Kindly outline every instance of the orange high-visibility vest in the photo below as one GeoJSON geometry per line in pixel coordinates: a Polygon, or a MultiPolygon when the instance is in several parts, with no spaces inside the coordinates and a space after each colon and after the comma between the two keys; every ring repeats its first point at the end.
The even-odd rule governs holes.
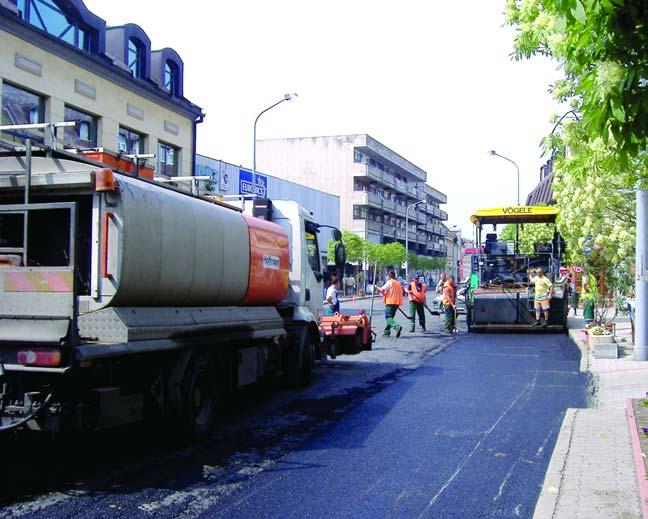
{"type": "Polygon", "coordinates": [[[454,285],[447,281],[444,285],[443,290],[442,303],[445,305],[455,305],[456,298],[455,289],[454,285]]]}
{"type": "Polygon", "coordinates": [[[402,299],[403,289],[401,285],[397,280],[393,279],[389,279],[388,281],[390,285],[384,293],[384,304],[389,305],[396,305],[400,306],[402,303],[402,299]]]}
{"type": "Polygon", "coordinates": [[[426,303],[426,285],[423,283],[421,283],[421,291],[418,290],[416,282],[412,281],[410,283],[408,295],[408,301],[420,303],[426,303]]]}

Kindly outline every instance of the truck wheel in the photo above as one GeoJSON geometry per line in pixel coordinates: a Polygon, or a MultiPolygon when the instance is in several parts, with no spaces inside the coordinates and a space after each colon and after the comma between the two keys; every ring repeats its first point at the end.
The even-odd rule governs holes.
{"type": "Polygon", "coordinates": [[[289,358],[287,359],[286,374],[286,379],[289,386],[294,387],[302,387],[308,385],[311,379],[312,367],[314,359],[314,346],[305,327],[295,334],[291,339],[291,343],[288,352],[289,358]]]}
{"type": "Polygon", "coordinates": [[[182,399],[181,418],[183,431],[192,437],[200,437],[206,435],[210,430],[216,418],[218,409],[218,393],[215,381],[215,371],[213,362],[207,354],[199,353],[193,355],[187,366],[182,383],[182,399]]]}

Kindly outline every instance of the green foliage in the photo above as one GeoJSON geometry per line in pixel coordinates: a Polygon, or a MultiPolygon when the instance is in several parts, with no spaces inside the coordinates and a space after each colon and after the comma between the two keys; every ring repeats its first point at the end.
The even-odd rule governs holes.
{"type": "MultiPolygon", "coordinates": [[[[519,226],[519,252],[523,254],[530,254],[534,253],[534,244],[551,242],[553,238],[555,227],[553,224],[525,224],[519,226]]],[[[514,224],[507,224],[499,236],[499,240],[515,240],[516,230],[514,224]]]]}
{"type": "MultiPolygon", "coordinates": [[[[345,247],[347,255],[347,261],[352,262],[364,260],[365,252],[366,240],[364,240],[354,233],[347,231],[342,231],[342,242],[345,247]]],[[[333,263],[335,259],[335,246],[337,242],[333,240],[329,240],[327,250],[327,260],[333,263]]]]}
{"type": "Polygon", "coordinates": [[[554,98],[571,104],[575,120],[560,118],[551,134],[543,142],[546,151],[554,157],[554,199],[561,210],[556,226],[565,239],[569,262],[584,265],[589,272],[605,272],[606,288],[626,292],[632,285],[632,267],[634,251],[635,215],[634,197],[629,190],[648,179],[648,87],[648,2],[625,0],[507,0],[508,23],[516,28],[515,55],[518,60],[538,54],[554,57],[565,74],[552,87],[554,98]],[[592,251],[584,255],[586,239],[592,251]]]}
{"type": "Polygon", "coordinates": [[[614,165],[620,171],[633,170],[639,157],[643,154],[643,168],[638,172],[645,178],[646,170],[645,153],[648,134],[648,89],[645,82],[648,77],[648,2],[641,0],[507,0],[507,22],[516,28],[515,55],[518,60],[538,54],[551,56],[558,61],[566,76],[555,84],[553,92],[558,99],[569,102],[582,115],[582,129],[588,145],[600,139],[602,144],[609,147],[608,166],[614,165]]]}
{"type": "Polygon", "coordinates": [[[553,186],[554,198],[560,210],[557,222],[558,228],[566,242],[567,258],[570,263],[585,265],[590,272],[599,272],[602,268],[606,273],[608,287],[624,292],[632,285],[631,265],[633,261],[635,243],[635,217],[636,210],[634,193],[626,188],[633,186],[633,175],[620,173],[608,165],[607,160],[614,151],[600,139],[590,142],[586,141],[582,125],[576,121],[566,125],[553,139],[557,151],[554,163],[555,176],[553,186]],[[586,240],[591,253],[585,253],[586,240]]]}

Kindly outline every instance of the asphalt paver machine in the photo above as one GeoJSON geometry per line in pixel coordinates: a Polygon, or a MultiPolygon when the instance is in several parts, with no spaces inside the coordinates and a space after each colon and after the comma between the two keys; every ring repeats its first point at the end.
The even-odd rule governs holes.
{"type": "Polygon", "coordinates": [[[506,241],[498,239],[497,228],[510,223],[522,227],[526,224],[554,224],[558,213],[558,208],[541,206],[512,206],[478,210],[470,217],[476,231],[476,253],[472,257],[470,285],[466,302],[468,331],[526,330],[547,331],[566,331],[568,305],[567,280],[560,277],[560,265],[564,247],[562,237],[555,231],[551,241],[534,243],[533,253],[519,253],[519,240],[506,241]],[[541,268],[554,285],[547,327],[535,328],[534,288],[529,279],[529,270],[541,268]]]}

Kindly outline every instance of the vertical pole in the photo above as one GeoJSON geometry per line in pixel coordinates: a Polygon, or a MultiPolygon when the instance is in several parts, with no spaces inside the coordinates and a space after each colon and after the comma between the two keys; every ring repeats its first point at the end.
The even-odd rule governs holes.
{"type": "Polygon", "coordinates": [[[373,281],[372,292],[371,303],[369,319],[370,329],[371,329],[372,318],[373,314],[374,302],[374,298],[376,290],[377,282],[376,284],[377,278],[377,259],[374,264],[374,270],[373,281]]]}
{"type": "Polygon", "coordinates": [[[410,207],[406,207],[406,228],[405,247],[406,251],[405,266],[406,282],[410,281],[409,280],[409,251],[408,246],[409,226],[408,224],[409,220],[409,216],[408,218],[409,212],[410,207]]]}
{"type": "MultiPolygon", "coordinates": [[[[26,154],[25,159],[26,161],[24,200],[25,207],[29,204],[30,195],[31,171],[32,166],[31,163],[32,154],[31,145],[31,139],[25,139],[26,154]]],[[[23,234],[23,263],[25,267],[28,265],[28,241],[29,219],[29,213],[27,209],[24,211],[23,224],[24,222],[23,234]]]]}
{"type": "Polygon", "coordinates": [[[253,194],[256,194],[256,141],[257,143],[256,131],[257,121],[261,114],[258,115],[254,122],[253,133],[253,160],[252,183],[252,188],[253,194]]]}
{"type": "Polygon", "coordinates": [[[640,361],[648,361],[648,237],[648,192],[639,185],[636,194],[636,278],[635,301],[635,332],[634,359],[640,361]]]}

